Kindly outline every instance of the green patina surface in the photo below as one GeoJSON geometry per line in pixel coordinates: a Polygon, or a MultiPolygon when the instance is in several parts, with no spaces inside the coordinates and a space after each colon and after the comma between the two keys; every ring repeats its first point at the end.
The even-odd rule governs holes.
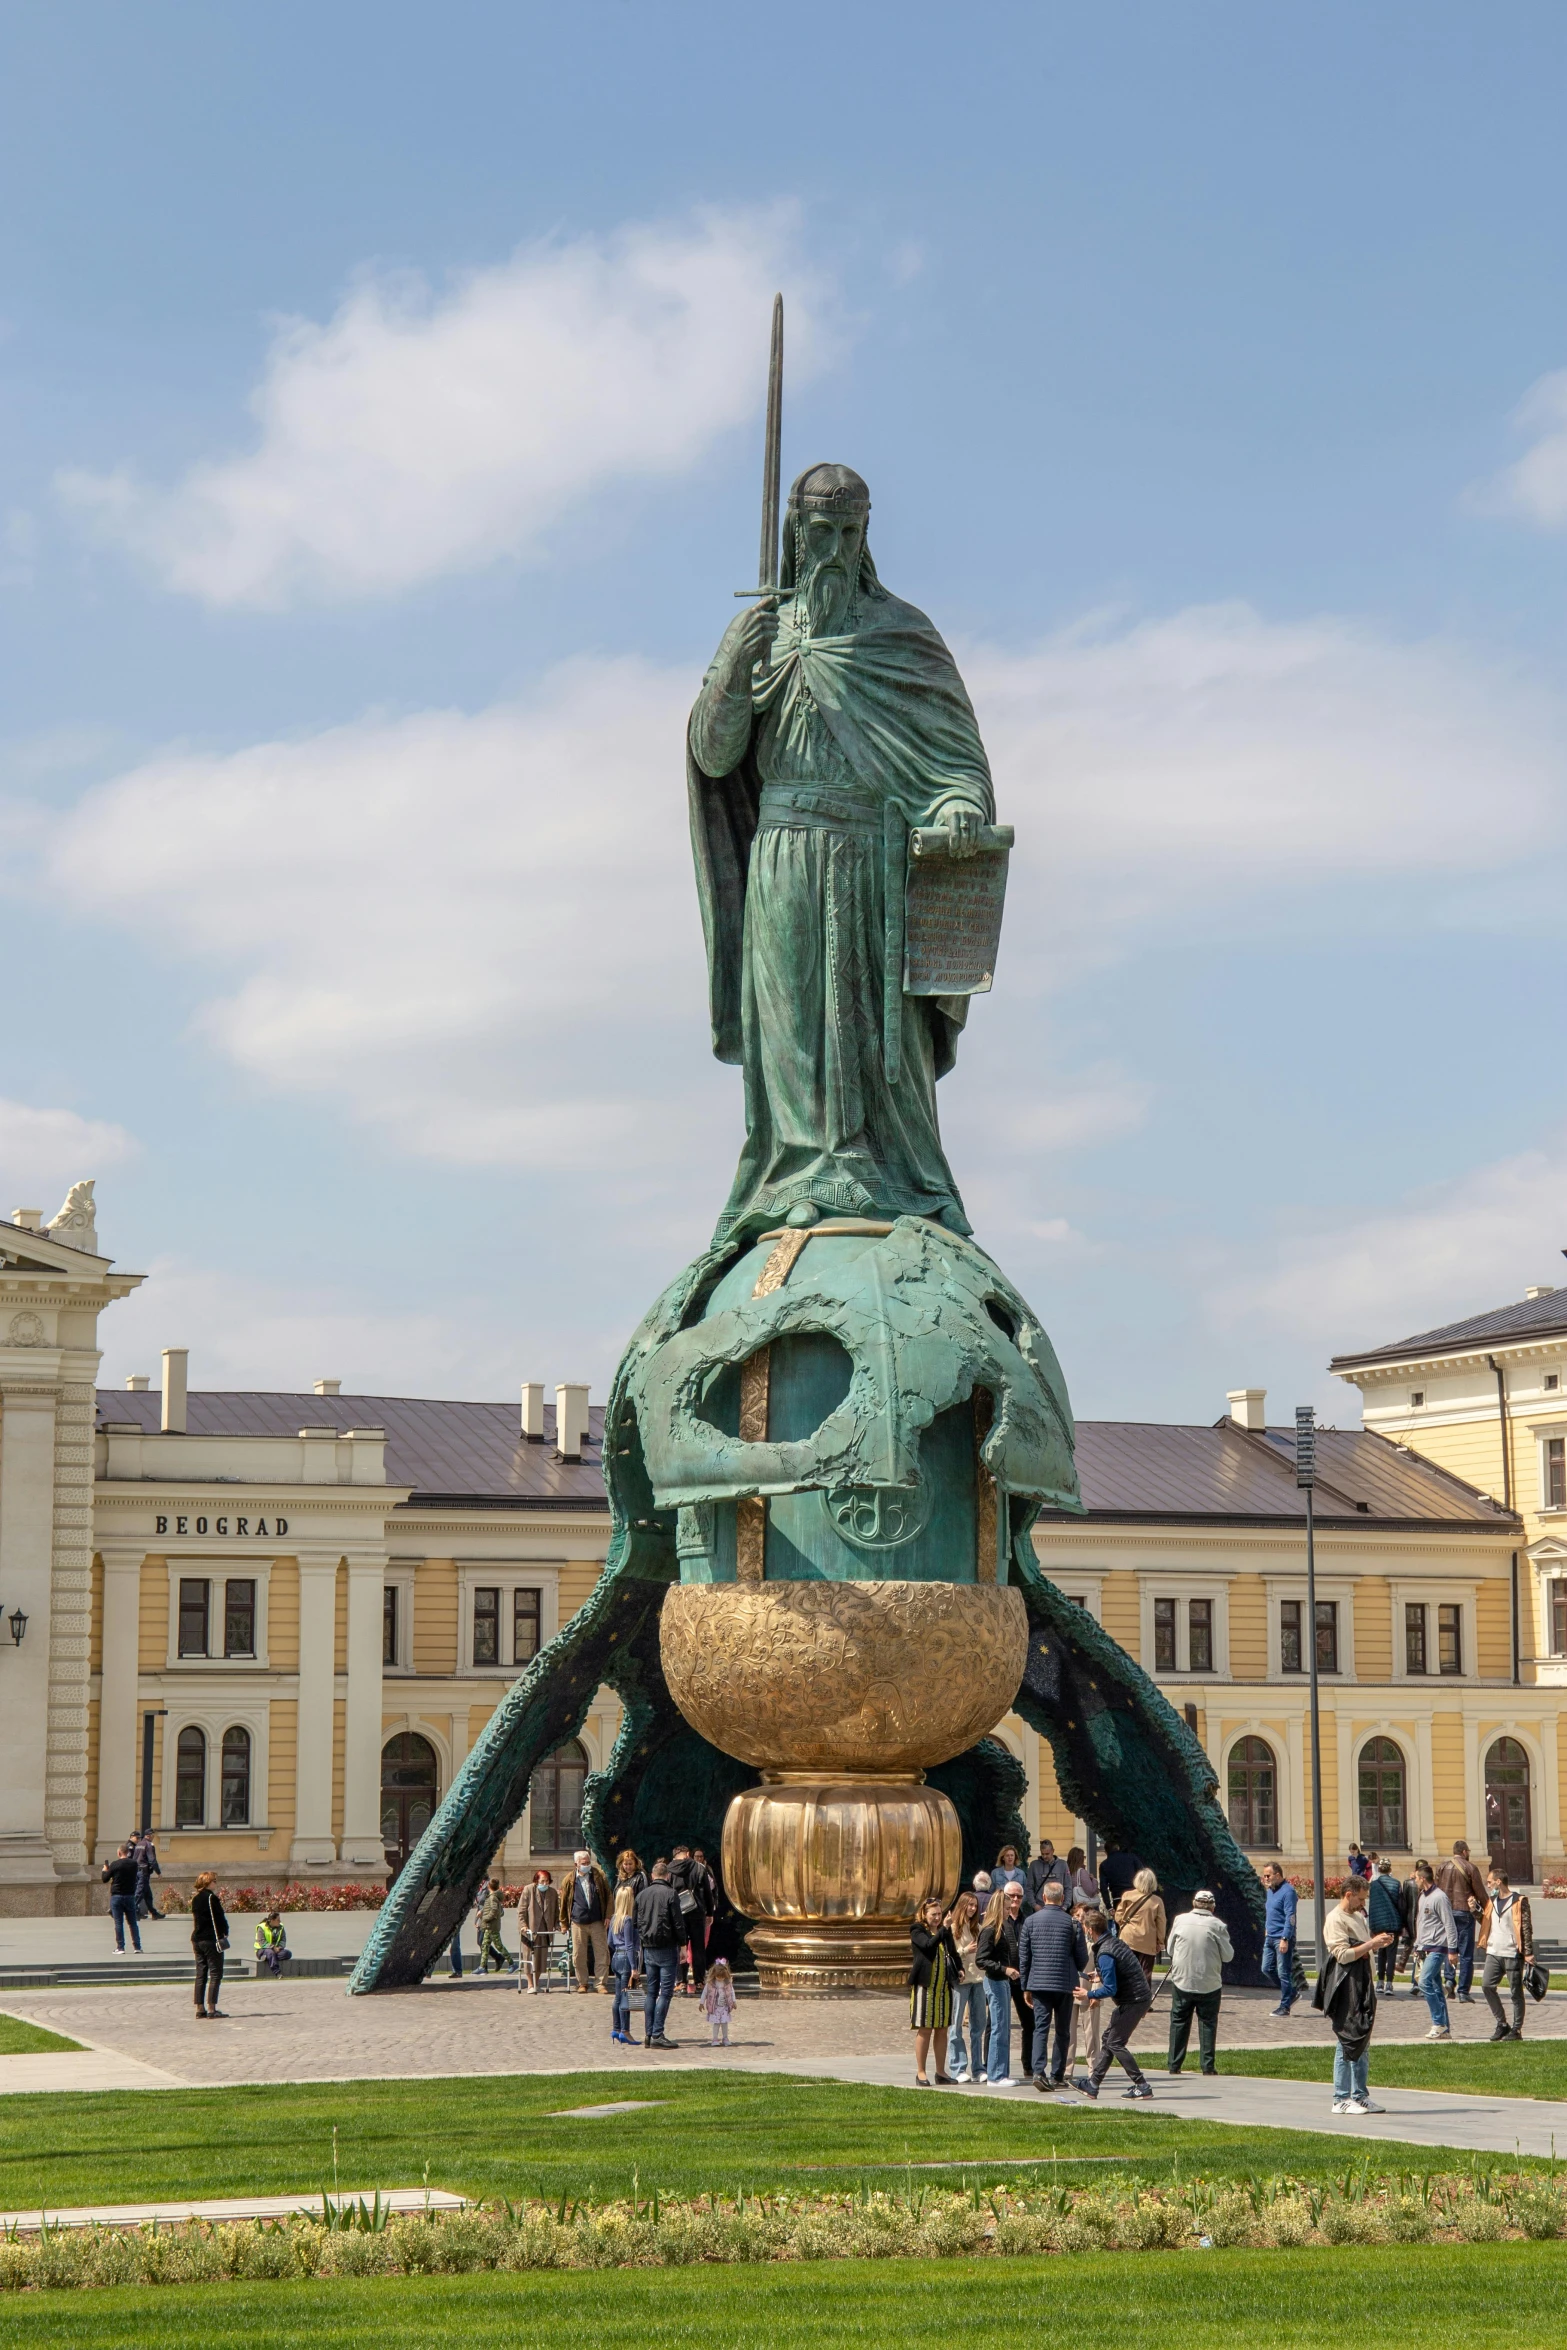
{"type": "MultiPolygon", "coordinates": [[[[1050,1742],[1062,1794],[1108,1840],[1149,1858],[1175,1893],[1208,1883],[1248,1952],[1263,1896],[1220,1811],[1207,1758],[1186,1725],[1130,1658],[1040,1575],[1028,1531],[1039,1508],[1080,1509],[1067,1387],[1039,1317],[973,1240],[939,1142],[934,1084],[952,1062],[968,999],[905,993],[904,928],[909,827],[925,827],[953,866],[980,852],[995,809],[982,743],[953,660],[929,621],[882,588],[865,542],[869,492],[845,467],[814,467],[790,493],[780,599],[730,625],[691,717],[688,781],[717,1056],[745,1067],[746,1143],[717,1241],[660,1296],[627,1347],[606,1411],[605,1462],[613,1531],[607,1566],[588,1604],[519,1679],[487,1727],[382,1911],[351,1989],[417,1981],[451,1936],[492,1853],[523,1810],[533,1766],[580,1727],[597,1688],[607,1684],[627,1709],[613,1757],[587,1784],[584,1832],[604,1858],[625,1842],[658,1853],[680,1836],[717,1852],[727,1803],[757,1775],[708,1746],[678,1715],[658,1662],[658,1612],[668,1583],[735,1578],[737,1508],[765,1503],[764,1576],[781,1579],[971,1580],[989,1570],[1020,1584],[1030,1619],[1029,1664],[1015,1705],[1050,1742]],[[766,1357],[766,1419],[741,1431],[745,1365],[766,1357]],[[981,1562],[981,1466],[995,1489],[996,1550],[981,1562]],[[792,1241],[828,1213],[860,1225],[792,1241]],[[775,1261],[780,1216],[797,1231],[775,1261]]],[[[1009,1841],[1024,1849],[1022,1767],[991,1739],[929,1774],[958,1808],[969,1874],[1009,1841]]],[[[963,942],[956,894],[949,937],[963,942]]]]}

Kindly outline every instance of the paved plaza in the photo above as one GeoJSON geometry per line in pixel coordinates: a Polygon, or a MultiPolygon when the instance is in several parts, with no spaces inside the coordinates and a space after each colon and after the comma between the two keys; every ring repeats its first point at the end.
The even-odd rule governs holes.
{"type": "MultiPolygon", "coordinates": [[[[675,2001],[669,2023],[675,2054],[616,2048],[609,2039],[609,2001],[598,1994],[519,1995],[511,1978],[468,1978],[439,1978],[413,1991],[350,1999],[334,1980],[236,1982],[224,1988],[225,2021],[196,2024],[184,1986],[134,1984],[6,1993],[5,2010],[87,2044],[84,2055],[0,2057],[0,2090],[168,2088],[259,2083],[617,2071],[637,2095],[661,2069],[691,2067],[798,2074],[912,2089],[912,2056],[900,2000],[741,2001],[728,2049],[712,2049],[695,2002],[675,2001]]],[[[1231,2077],[1204,2081],[1194,2067],[1175,2080],[1160,2070],[1165,2036],[1163,1997],[1140,2035],[1139,2049],[1155,2090],[1153,2110],[1247,2127],[1280,2126],[1513,2153],[1567,2148],[1567,2103],[1373,2088],[1387,2115],[1372,2122],[1333,2117],[1322,2084],[1231,2077]]],[[[1234,1990],[1225,1995],[1221,2048],[1330,2044],[1322,2019],[1303,2006],[1284,2024],[1269,2020],[1270,1994],[1234,1990]]],[[[1380,2004],[1378,2043],[1421,2041],[1428,2026],[1424,2004],[1399,1993],[1380,2004]]],[[[972,2087],[942,2094],[1004,2098],[1048,2118],[1083,2104],[1064,2095],[1041,2096],[1027,2085],[1011,2089],[972,2087]]],[[[1553,1995],[1529,2013],[1535,2037],[1567,2037],[1567,1996],[1553,1995]]],[[[1478,1998],[1472,2007],[1453,2006],[1455,2045],[1488,2039],[1491,2017],[1478,1998]]]]}

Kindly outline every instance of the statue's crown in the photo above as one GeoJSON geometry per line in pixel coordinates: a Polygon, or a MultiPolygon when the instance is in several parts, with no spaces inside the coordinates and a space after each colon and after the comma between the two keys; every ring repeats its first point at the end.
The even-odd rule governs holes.
{"type": "Polygon", "coordinates": [[[840,464],[820,463],[809,468],[796,479],[790,490],[788,504],[791,511],[821,510],[869,514],[871,502],[868,486],[860,475],[851,468],[840,464]]]}

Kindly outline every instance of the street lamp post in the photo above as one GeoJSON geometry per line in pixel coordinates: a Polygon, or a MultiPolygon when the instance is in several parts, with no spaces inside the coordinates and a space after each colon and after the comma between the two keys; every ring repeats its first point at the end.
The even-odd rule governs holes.
{"type": "Polygon", "coordinates": [[[1306,1515],[1307,1635],[1309,1642],[1309,1699],[1311,1735],[1312,1839],[1314,1887],[1314,1920],[1318,1967],[1322,1964],[1325,1947],[1325,1867],[1322,1818],[1322,1792],[1314,1526],[1314,1490],[1316,1467],[1316,1433],[1314,1407],[1306,1405],[1295,1408],[1295,1451],[1297,1488],[1304,1490],[1306,1515]]]}

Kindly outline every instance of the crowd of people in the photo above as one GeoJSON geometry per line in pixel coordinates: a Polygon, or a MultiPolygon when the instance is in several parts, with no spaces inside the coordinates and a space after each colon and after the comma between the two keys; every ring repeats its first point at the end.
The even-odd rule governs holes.
{"type": "MultiPolygon", "coordinates": [[[[1195,2024],[1201,2073],[1215,2074],[1224,1970],[1237,1953],[1212,1891],[1197,1890],[1188,1910],[1169,1918],[1156,1875],[1133,1854],[1109,1853],[1095,1878],[1078,1847],[1059,1857],[1046,1839],[1026,1870],[1010,1846],[951,1903],[928,1901],[911,1928],[910,2015],[919,2087],[976,2081],[1097,2096],[1113,2062],[1128,2076],[1123,2096],[1141,2100],[1153,2094],[1130,2044],[1161,1990],[1169,1992],[1166,2071],[1177,2076],[1186,2065],[1195,2024]],[[1020,2035],[1021,2077],[1011,2072],[1013,2024],[1020,2035]],[[1167,1970],[1155,1989],[1155,1968],[1162,1957],[1167,1970]]],[[[1312,2001],[1336,2034],[1332,2111],[1347,2115],[1377,2114],[1368,2086],[1369,2049],[1378,1999],[1394,1993],[1398,1971],[1409,1965],[1412,1995],[1427,2000],[1432,2041],[1451,2037],[1447,2000],[1471,2003],[1476,1952],[1484,1954],[1481,1993],[1494,2018],[1493,2041],[1523,2038],[1525,1987],[1541,1995],[1529,1903],[1494,1862],[1482,1876],[1461,1839],[1439,1869],[1422,1859],[1401,1883],[1388,1858],[1352,1845],[1342,1891],[1325,1918],[1325,1940],[1312,2001]]],[[[1265,1915],[1259,1959],[1264,1980],[1278,1988],[1272,2017],[1287,2018],[1308,1985],[1299,1949],[1298,1894],[1281,1867],[1264,1867],[1265,1915]]]]}
{"type": "MultiPolygon", "coordinates": [[[[611,2041],[670,2051],[680,2044],[667,2036],[668,2013],[676,1997],[694,2000],[708,2027],[711,2045],[726,2045],[736,1999],[731,1963],[720,1944],[727,1936],[727,1912],[715,1874],[701,1849],[681,1843],[648,1870],[629,1846],[618,1855],[613,1883],[587,1849],[579,1849],[558,1887],[549,1867],[538,1866],[517,1900],[518,1949],[508,1950],[502,1930],[507,1905],[501,1878],[494,1874],[480,1887],[475,1906],[479,1973],[516,1971],[519,1991],[536,1996],[549,1991],[557,1936],[565,1937],[565,1988],[577,1994],[597,1993],[611,1997],[611,2041]],[[631,2032],[633,1990],[641,1991],[643,2030],[640,2043],[631,2032]]],[[[463,1965],[460,1926],[448,1949],[452,1973],[461,1977],[463,1965]]]]}

